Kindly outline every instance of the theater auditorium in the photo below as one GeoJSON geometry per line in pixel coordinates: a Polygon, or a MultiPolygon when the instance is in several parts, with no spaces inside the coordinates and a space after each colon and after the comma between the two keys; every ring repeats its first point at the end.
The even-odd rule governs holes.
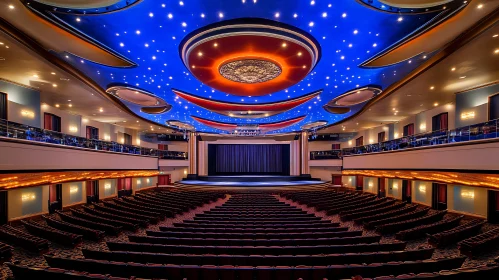
{"type": "Polygon", "coordinates": [[[0,0],[0,279],[109,280],[363,280],[417,279],[442,280],[499,279],[499,0],[10,0],[0,0]]]}

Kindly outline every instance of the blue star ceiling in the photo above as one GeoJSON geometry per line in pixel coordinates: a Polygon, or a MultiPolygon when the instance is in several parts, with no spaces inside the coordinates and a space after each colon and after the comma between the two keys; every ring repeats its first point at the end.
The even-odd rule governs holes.
{"type": "Polygon", "coordinates": [[[128,85],[154,94],[172,105],[172,109],[162,114],[148,114],[141,112],[138,106],[130,106],[136,114],[162,125],[171,119],[191,124],[200,132],[227,133],[204,125],[192,119],[190,115],[218,122],[245,124],[272,123],[307,115],[300,123],[270,133],[281,133],[299,131],[302,125],[321,120],[327,121],[329,126],[354,114],[364,106],[365,102],[352,107],[350,112],[343,114],[332,114],[322,108],[326,103],[346,92],[371,85],[384,89],[416,68],[432,55],[423,53],[393,65],[377,68],[370,68],[359,66],[391,46],[411,37],[442,13],[442,7],[435,7],[431,10],[398,12],[375,1],[368,3],[351,0],[308,1],[274,0],[189,0],[177,1],[144,0],[140,1],[119,1],[116,5],[104,9],[82,10],[59,9],[39,4],[30,6],[47,16],[55,18],[81,36],[87,36],[102,46],[132,62],[135,66],[119,68],[102,65],[68,53],[57,54],[106,89],[115,84],[128,85]],[[291,25],[307,33],[319,42],[322,52],[320,60],[304,79],[287,89],[262,96],[252,97],[234,95],[229,92],[220,92],[200,82],[183,63],[179,50],[179,45],[186,35],[207,25],[240,18],[262,18],[291,25]],[[275,102],[294,98],[323,89],[319,96],[291,110],[273,116],[253,119],[237,118],[219,114],[189,103],[173,93],[172,88],[215,100],[239,103],[262,103],[275,102]]]}

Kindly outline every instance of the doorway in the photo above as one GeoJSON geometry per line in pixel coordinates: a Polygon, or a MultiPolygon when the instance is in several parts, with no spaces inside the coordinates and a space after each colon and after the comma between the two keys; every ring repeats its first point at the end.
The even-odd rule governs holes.
{"type": "Polygon", "coordinates": [[[410,203],[412,202],[411,189],[411,185],[412,185],[410,180],[403,180],[402,183],[402,201],[404,201],[408,203],[410,203]]]}

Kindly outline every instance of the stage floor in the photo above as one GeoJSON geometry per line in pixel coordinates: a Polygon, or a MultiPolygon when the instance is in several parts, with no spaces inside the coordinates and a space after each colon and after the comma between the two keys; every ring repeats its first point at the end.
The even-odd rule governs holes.
{"type": "Polygon", "coordinates": [[[230,181],[212,181],[190,180],[183,180],[179,183],[186,185],[210,186],[230,186],[253,187],[264,187],[287,186],[296,186],[316,184],[321,184],[326,182],[323,181],[312,180],[292,181],[275,181],[265,182],[257,181],[259,182],[251,181],[242,181],[238,182],[230,181]]]}

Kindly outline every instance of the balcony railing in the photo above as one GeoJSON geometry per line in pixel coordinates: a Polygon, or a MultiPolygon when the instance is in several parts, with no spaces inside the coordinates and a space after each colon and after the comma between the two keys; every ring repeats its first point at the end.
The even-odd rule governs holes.
{"type": "Polygon", "coordinates": [[[162,159],[167,159],[186,160],[188,157],[187,152],[166,151],[130,145],[121,144],[116,142],[94,139],[89,139],[82,137],[71,135],[21,124],[0,119],[0,137],[4,137],[16,139],[20,139],[47,143],[101,151],[115,152],[119,153],[158,157],[162,159]]]}
{"type": "Polygon", "coordinates": [[[342,149],[343,156],[361,154],[407,149],[419,147],[439,145],[453,143],[472,141],[486,139],[498,138],[498,120],[492,120],[487,122],[486,122],[449,130],[436,131],[409,136],[404,137],[388,141],[356,147],[342,149]]]}
{"type": "Polygon", "coordinates": [[[342,150],[329,150],[327,151],[314,151],[310,152],[310,160],[320,160],[337,159],[341,159],[342,157],[342,150]]]}

